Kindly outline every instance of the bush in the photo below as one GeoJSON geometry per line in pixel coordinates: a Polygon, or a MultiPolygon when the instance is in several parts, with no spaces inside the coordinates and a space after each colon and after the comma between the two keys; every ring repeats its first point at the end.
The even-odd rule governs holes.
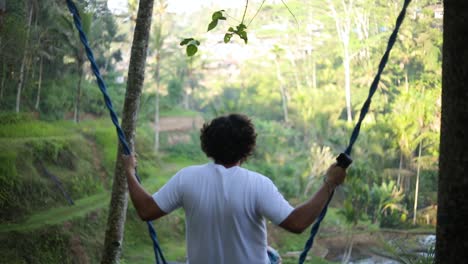
{"type": "Polygon", "coordinates": [[[23,113],[7,112],[3,112],[1,113],[0,114],[0,126],[3,125],[7,125],[16,124],[18,123],[25,122],[33,120],[33,115],[29,113],[23,113]]]}
{"type": "MultiPolygon", "coordinates": [[[[0,206],[3,212],[5,208],[7,208],[10,203],[17,204],[12,200],[15,200],[14,192],[14,188],[18,183],[18,179],[17,175],[16,164],[17,154],[13,152],[0,152],[0,206]]],[[[0,213],[0,218],[4,218],[1,215],[0,213]]]]}
{"type": "Polygon", "coordinates": [[[8,239],[2,239],[0,245],[0,257],[3,263],[74,263],[69,244],[69,237],[61,232],[61,229],[56,227],[50,227],[39,231],[24,233],[8,233],[8,239]]]}

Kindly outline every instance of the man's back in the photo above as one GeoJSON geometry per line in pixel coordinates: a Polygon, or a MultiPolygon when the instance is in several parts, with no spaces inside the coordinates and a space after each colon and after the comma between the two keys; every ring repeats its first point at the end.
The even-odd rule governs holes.
{"type": "Polygon", "coordinates": [[[264,216],[276,224],[280,223],[290,214],[293,209],[269,179],[262,175],[237,166],[229,168],[213,163],[209,163],[204,165],[188,167],[180,171],[158,192],[153,197],[162,210],[168,213],[179,207],[183,207],[186,214],[186,226],[188,263],[192,264],[227,263],[241,263],[260,264],[269,263],[267,255],[266,226],[264,216]]]}

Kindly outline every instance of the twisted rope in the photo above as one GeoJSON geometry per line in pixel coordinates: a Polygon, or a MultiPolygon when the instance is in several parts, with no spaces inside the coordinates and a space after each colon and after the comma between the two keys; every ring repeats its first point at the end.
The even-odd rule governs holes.
{"type": "MultiPolygon", "coordinates": [[[[345,168],[351,163],[350,156],[353,146],[357,139],[358,138],[362,122],[369,110],[372,98],[376,91],[383,71],[388,61],[390,53],[396,41],[397,35],[405,17],[407,8],[412,0],[404,0],[403,7],[397,18],[394,30],[390,36],[388,41],[386,50],[380,61],[377,73],[370,87],[369,94],[360,111],[359,119],[352,132],[349,143],[345,151],[337,158],[338,166],[345,168]]],[[[299,264],[303,264],[309,251],[313,245],[314,239],[319,229],[321,223],[327,212],[328,206],[334,194],[332,193],[320,215],[312,227],[309,239],[307,240],[299,259],[299,264]]]]}
{"type": "MultiPolygon", "coordinates": [[[[123,131],[119,124],[117,115],[113,107],[112,102],[109,95],[108,96],[106,85],[103,79],[94,57],[93,51],[91,49],[87,37],[83,30],[80,17],[79,12],[76,6],[72,0],[66,0],[67,6],[73,17],[74,22],[75,26],[78,30],[80,39],[85,49],[87,57],[91,65],[91,68],[96,78],[99,88],[102,93],[107,108],[108,108],[113,125],[114,123],[119,140],[123,147],[123,151],[125,155],[131,155],[131,151],[123,131]]],[[[156,232],[154,227],[151,221],[148,221],[147,224],[149,232],[153,245],[156,262],[158,264],[162,263],[167,264],[160,247],[158,241],[156,232]]],[[[136,174],[137,178],[140,183],[140,177],[139,179],[137,172],[136,174]]]]}

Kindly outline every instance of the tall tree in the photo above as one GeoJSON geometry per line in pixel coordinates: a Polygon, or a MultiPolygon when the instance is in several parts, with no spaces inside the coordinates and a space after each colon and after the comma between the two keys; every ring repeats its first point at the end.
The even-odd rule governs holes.
{"type": "MultiPolygon", "coordinates": [[[[73,53],[73,57],[76,62],[76,69],[78,74],[78,78],[76,86],[76,90],[74,104],[73,118],[76,123],[78,123],[80,119],[80,110],[82,91],[82,84],[84,72],[84,67],[86,59],[85,51],[78,37],[74,33],[74,25],[69,21],[68,16],[63,15],[63,18],[60,25],[62,26],[58,28],[60,34],[63,39],[62,41],[71,49],[73,53]]],[[[92,28],[93,14],[81,6],[79,6],[80,15],[82,22],[82,27],[85,34],[89,36],[91,32],[92,28]]]]}
{"type": "MultiPolygon", "coordinates": [[[[6,64],[3,58],[3,54],[0,53],[0,57],[2,60],[2,67],[0,83],[0,101],[3,97],[4,85],[6,78],[6,64]]],[[[2,31],[3,25],[3,17],[6,12],[6,0],[0,0],[0,32],[2,31]]],[[[2,50],[2,37],[0,34],[0,50],[2,50]]]]}
{"type": "Polygon", "coordinates": [[[155,117],[154,115],[155,128],[154,151],[157,153],[159,150],[159,145],[160,115],[160,109],[159,105],[160,97],[161,70],[162,50],[166,36],[163,33],[163,15],[165,12],[167,7],[167,3],[163,0],[159,0],[158,5],[156,11],[156,15],[157,21],[155,25],[154,30],[153,47],[155,51],[155,58],[156,62],[155,69],[156,93],[155,100],[155,117]]]}
{"type": "MultiPolygon", "coordinates": [[[[140,0],[138,10],[131,52],[130,64],[129,65],[127,86],[122,119],[122,128],[128,141],[130,149],[134,150],[134,138],[137,118],[144,79],[149,37],[151,25],[154,0],[140,0]]],[[[124,227],[128,202],[127,185],[126,177],[123,168],[123,164],[120,158],[123,153],[122,146],[119,145],[113,183],[112,193],[104,245],[103,254],[101,261],[102,264],[115,263],[119,263],[122,247],[124,227]]]]}
{"type": "Polygon", "coordinates": [[[27,25],[25,42],[24,47],[23,56],[21,62],[18,84],[17,88],[16,103],[15,111],[18,113],[20,111],[21,97],[22,90],[24,83],[24,76],[25,68],[27,57],[27,52],[29,44],[29,38],[30,34],[34,7],[33,6],[33,1],[30,1],[29,5],[27,25]]]}
{"type": "Polygon", "coordinates": [[[288,123],[289,120],[288,115],[287,96],[286,94],[285,83],[282,75],[280,63],[281,55],[284,51],[283,49],[278,46],[274,46],[272,53],[273,53],[273,59],[275,63],[276,71],[276,75],[278,82],[281,97],[283,113],[283,117],[284,123],[288,123]]]}
{"type": "MultiPolygon", "coordinates": [[[[0,0],[0,31],[2,30],[3,24],[3,19],[4,15],[6,12],[6,0],[0,0]]],[[[2,43],[1,40],[1,35],[0,37],[0,47],[2,43]]]]}
{"type": "Polygon", "coordinates": [[[4,89],[7,73],[7,66],[5,61],[2,55],[2,66],[0,86],[0,102],[3,98],[4,89]]]}
{"type": "Polygon", "coordinates": [[[438,203],[436,253],[436,264],[455,263],[468,259],[468,227],[465,222],[468,217],[468,201],[465,196],[468,188],[468,178],[465,174],[468,170],[468,132],[466,128],[468,121],[468,93],[466,87],[468,80],[468,50],[465,45],[468,41],[468,3],[464,0],[444,0],[443,40],[442,97],[441,137],[440,146],[440,163],[438,189],[438,203]]]}
{"type": "Polygon", "coordinates": [[[351,32],[353,27],[352,22],[352,16],[354,4],[353,5],[353,0],[347,0],[349,1],[342,0],[341,3],[343,10],[343,14],[338,14],[334,4],[331,0],[328,0],[328,4],[331,11],[331,14],[335,22],[336,26],[336,30],[340,41],[341,41],[343,55],[342,53],[344,71],[345,85],[345,92],[347,115],[347,121],[352,122],[351,95],[351,63],[350,44],[351,32]]]}
{"type": "MultiPolygon", "coordinates": [[[[71,43],[68,44],[74,46],[75,58],[77,62],[78,80],[76,89],[74,109],[74,121],[79,124],[80,118],[80,108],[82,93],[82,83],[84,72],[84,65],[86,58],[84,49],[81,45],[77,39],[71,43]]],[[[91,28],[92,14],[88,12],[81,12],[82,23],[84,32],[89,35],[91,28]]]]}

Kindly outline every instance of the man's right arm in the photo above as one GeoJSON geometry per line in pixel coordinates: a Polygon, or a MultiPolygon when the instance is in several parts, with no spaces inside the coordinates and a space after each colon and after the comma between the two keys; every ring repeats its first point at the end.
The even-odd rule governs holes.
{"type": "Polygon", "coordinates": [[[159,206],[154,200],[152,196],[144,189],[138,181],[135,174],[135,170],[137,161],[134,155],[127,156],[123,155],[122,158],[124,165],[124,169],[127,177],[127,181],[130,197],[133,204],[140,218],[144,221],[151,221],[157,219],[167,214],[159,206]]]}
{"type": "Polygon", "coordinates": [[[293,233],[301,233],[309,227],[316,219],[325,206],[335,188],[343,182],[347,171],[335,165],[333,165],[328,169],[326,178],[322,186],[308,201],[296,207],[285,220],[281,222],[279,226],[293,233]]]}

